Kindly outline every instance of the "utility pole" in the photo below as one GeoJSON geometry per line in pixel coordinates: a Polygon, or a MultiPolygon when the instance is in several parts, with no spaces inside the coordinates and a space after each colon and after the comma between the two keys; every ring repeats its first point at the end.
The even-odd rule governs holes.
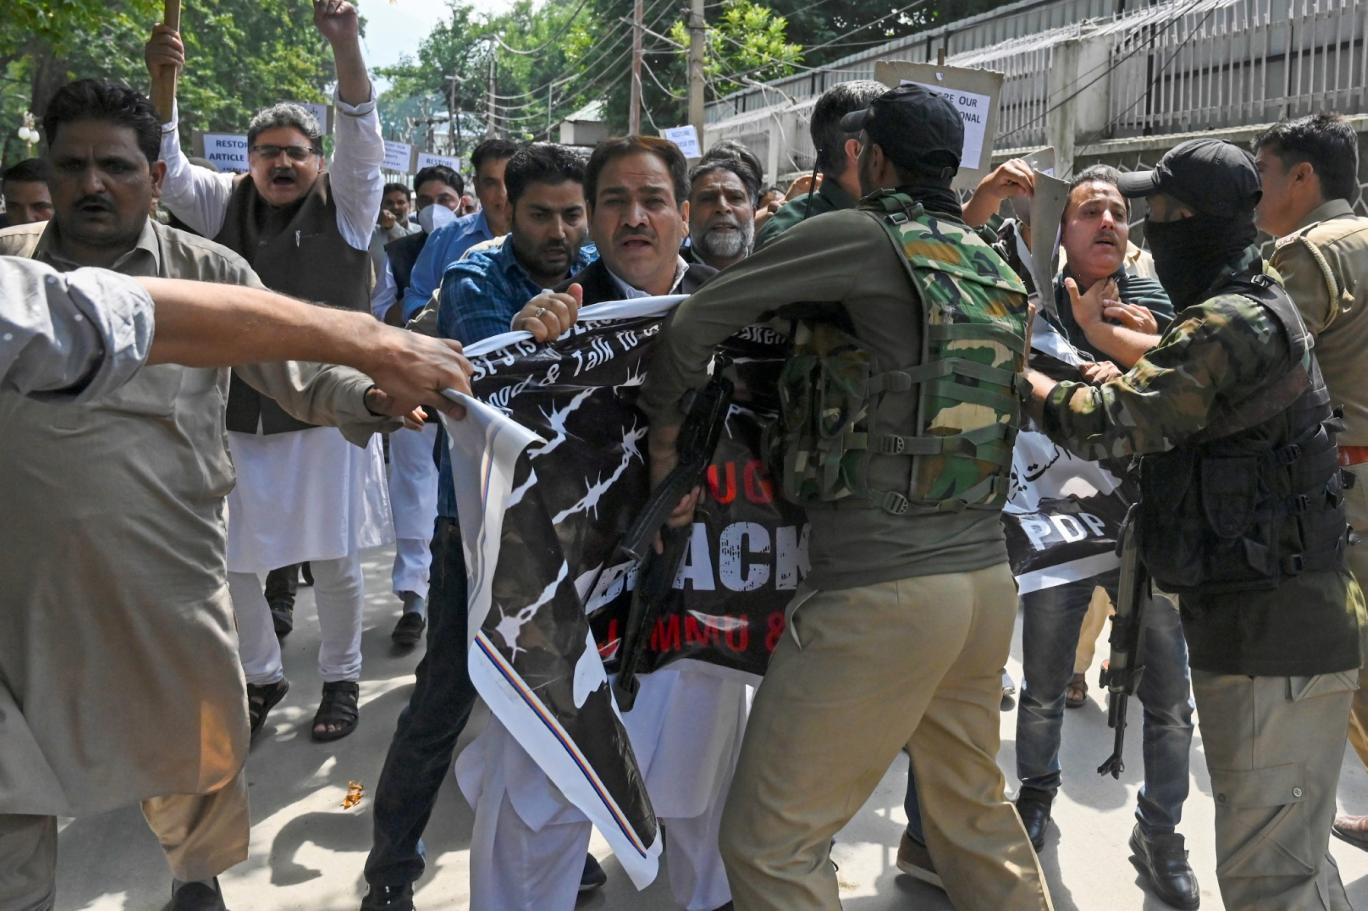
{"type": "Polygon", "coordinates": [[[634,0],[633,13],[632,57],[629,111],[629,134],[637,136],[640,132],[642,93],[641,73],[643,49],[644,0],[634,0]]]}
{"type": "Polygon", "coordinates": [[[690,39],[688,51],[688,120],[695,130],[701,148],[703,142],[705,113],[704,108],[704,63],[706,40],[706,25],[704,15],[704,0],[691,0],[691,4],[688,28],[690,39]]]}
{"type": "Polygon", "coordinates": [[[496,68],[495,45],[491,39],[489,49],[488,101],[486,136],[493,136],[496,132],[495,120],[496,116],[496,68]]]}
{"type": "Polygon", "coordinates": [[[450,146],[450,153],[454,156],[458,155],[457,147],[459,142],[458,109],[457,97],[460,79],[459,74],[454,74],[445,78],[450,86],[448,94],[448,142],[450,146]]]}

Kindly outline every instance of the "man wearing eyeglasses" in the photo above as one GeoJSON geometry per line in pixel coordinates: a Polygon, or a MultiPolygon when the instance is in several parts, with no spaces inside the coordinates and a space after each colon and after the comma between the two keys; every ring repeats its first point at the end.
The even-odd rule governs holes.
{"type": "MultiPolygon", "coordinates": [[[[391,539],[390,513],[380,447],[350,447],[336,430],[304,424],[234,377],[228,404],[229,441],[239,481],[229,500],[228,566],[254,734],[287,691],[279,644],[258,576],[274,568],[310,561],[322,638],[318,662],[323,696],[311,730],[314,740],[335,740],[352,732],[357,724],[364,586],[359,551],[391,539]]],[[[369,243],[384,184],[381,172],[384,150],[372,89],[360,49],[357,11],[345,0],[313,0],[314,24],[333,49],[337,74],[335,150],[331,166],[325,169],[320,124],[299,105],[277,104],[256,114],[248,128],[250,174],[235,177],[192,166],[180,149],[175,112],[163,127],[161,155],[168,169],[161,193],[164,206],[194,229],[241,254],[269,288],[330,306],[369,311],[369,243]]],[[[154,80],[185,65],[185,51],[178,32],[157,25],[146,48],[146,60],[154,80]]]]}

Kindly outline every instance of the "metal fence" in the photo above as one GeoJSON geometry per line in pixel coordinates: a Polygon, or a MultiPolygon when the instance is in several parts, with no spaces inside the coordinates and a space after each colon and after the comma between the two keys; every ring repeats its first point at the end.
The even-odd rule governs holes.
{"type": "Polygon", "coordinates": [[[813,155],[807,121],[816,97],[836,82],[872,77],[875,62],[882,59],[934,60],[942,48],[950,65],[988,68],[1004,73],[997,132],[998,148],[1024,148],[1045,145],[1050,121],[1068,115],[1068,128],[1079,144],[1114,138],[1233,128],[1324,110],[1368,112],[1368,0],[1173,0],[1124,10],[1124,0],[1056,0],[1013,4],[993,13],[898,40],[837,62],[827,69],[790,77],[730,95],[708,106],[708,142],[725,137],[763,146],[772,176],[809,169],[813,155]]]}
{"type": "Polygon", "coordinates": [[[1358,0],[1205,0],[1165,12],[1155,11],[1104,26],[1096,33],[1109,39],[1115,68],[1110,77],[1108,136],[1210,129],[1272,121],[1322,110],[1358,113],[1368,108],[1368,3],[1358,0]]]}
{"type": "Polygon", "coordinates": [[[942,50],[948,58],[1008,41],[1019,35],[1028,35],[1110,15],[1125,6],[1127,0],[1022,0],[990,12],[901,38],[842,58],[825,67],[814,69],[730,94],[709,104],[706,109],[706,122],[711,124],[763,109],[775,103],[789,104],[817,96],[836,83],[852,79],[873,79],[874,63],[882,59],[935,60],[942,50]]]}

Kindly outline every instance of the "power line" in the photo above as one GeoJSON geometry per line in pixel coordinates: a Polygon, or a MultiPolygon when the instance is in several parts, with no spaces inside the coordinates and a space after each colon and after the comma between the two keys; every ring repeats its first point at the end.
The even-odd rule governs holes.
{"type": "Polygon", "coordinates": [[[805,49],[805,53],[824,48],[833,44],[891,17],[900,15],[925,4],[928,0],[916,0],[899,9],[895,10],[854,29],[820,44],[805,49]]]}
{"type": "Polygon", "coordinates": [[[668,97],[675,100],[685,100],[687,95],[677,94],[666,88],[661,82],[647,60],[643,56],[643,66],[650,78],[663,93],[668,97]]]}
{"type": "MultiPolygon", "coordinates": [[[[566,106],[572,109],[579,106],[582,102],[575,100],[591,92],[605,94],[618,84],[629,70],[623,69],[606,84],[600,85],[601,81],[610,75],[627,58],[631,51],[631,47],[625,47],[608,66],[601,68],[600,74],[592,79],[585,85],[577,88],[572,96],[566,100],[566,106]]],[[[548,108],[542,107],[538,112],[518,114],[496,118],[507,124],[523,124],[545,119],[548,108]]]]}
{"type": "MultiPolygon", "coordinates": [[[[612,79],[601,87],[601,93],[606,94],[612,90],[626,78],[631,72],[624,68],[612,79]]],[[[524,118],[517,122],[517,126],[526,129],[526,124],[530,122],[531,118],[524,118]]],[[[558,114],[550,118],[554,121],[562,118],[564,115],[558,114]]],[[[496,114],[496,122],[502,120],[496,114]]],[[[515,131],[510,128],[510,132],[515,131]]],[[[545,119],[544,113],[542,118],[545,119]]]]}
{"type": "MultiPolygon", "coordinates": [[[[612,44],[624,37],[630,37],[630,29],[621,29],[615,33],[613,38],[609,39],[606,46],[594,57],[592,62],[585,61],[572,73],[558,77],[546,83],[518,94],[505,96],[496,94],[492,97],[501,102],[531,98],[533,106],[538,103],[541,95],[548,89],[571,82],[593,69],[597,68],[597,64],[610,53],[612,44]]],[[[660,0],[651,7],[650,14],[655,16],[650,23],[653,28],[657,25],[669,14],[673,0],[660,0]]]]}
{"type": "Polygon", "coordinates": [[[509,101],[538,96],[547,89],[579,77],[588,72],[617,48],[617,43],[630,33],[624,30],[619,30],[603,42],[600,48],[596,53],[582,61],[574,72],[556,77],[541,85],[520,93],[509,95],[500,95],[496,93],[494,97],[501,101],[509,101]]]}
{"type": "MultiPolygon", "coordinates": [[[[615,57],[609,62],[603,65],[594,67],[598,74],[589,78],[581,84],[576,84],[570,93],[574,95],[582,95],[588,92],[609,75],[630,56],[632,47],[628,44],[619,48],[615,57]]],[[[536,101],[521,105],[504,106],[506,110],[517,111],[539,106],[536,101]]],[[[548,87],[555,88],[564,83],[551,83],[548,87]]],[[[545,107],[544,100],[540,106],[544,111],[545,107]]]]}
{"type": "Polygon", "coordinates": [[[569,17],[555,33],[540,45],[535,48],[523,50],[511,47],[496,34],[492,35],[496,43],[507,52],[522,56],[535,56],[560,39],[573,23],[589,0],[581,0],[569,17]]]}

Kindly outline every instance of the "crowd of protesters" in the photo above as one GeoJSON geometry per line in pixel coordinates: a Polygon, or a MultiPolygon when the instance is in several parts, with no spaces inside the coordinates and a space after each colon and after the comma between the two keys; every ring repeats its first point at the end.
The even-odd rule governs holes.
{"type": "MultiPolygon", "coordinates": [[[[829,88],[811,111],[814,170],[781,190],[744,145],[719,141],[691,165],[673,143],[647,135],[608,138],[591,149],[487,137],[471,151],[468,175],[440,164],[387,184],[379,119],[350,3],[322,0],[313,15],[337,62],[335,150],[325,161],[320,123],[299,105],[274,104],[250,122],[248,174],[221,173],[181,151],[176,112],[121,84],[80,78],[60,88],[44,113],[45,154],[5,169],[0,469],[7,515],[0,541],[0,910],[54,908],[57,820],[139,802],[167,857],[172,909],[252,907],[218,878],[247,857],[252,826],[244,772],[252,741],[281,734],[268,720],[291,686],[282,654],[301,574],[312,586],[320,640],[316,671],[290,669],[319,693],[311,740],[346,738],[361,724],[363,550],[393,544],[394,645],[425,648],[377,782],[362,911],[412,911],[438,788],[452,769],[476,814],[470,846],[471,906],[479,911],[565,910],[608,878],[589,848],[590,824],[496,718],[457,756],[456,744],[479,697],[466,670],[468,578],[452,477],[476,467],[453,464],[434,412],[461,417],[442,390],[469,391],[461,348],[512,330],[551,343],[572,328],[582,307],[640,296],[688,295],[666,326],[643,393],[653,474],[673,463],[681,393],[701,385],[709,351],[732,333],[805,302],[804,321],[839,330],[884,371],[916,371],[940,286],[988,313],[1018,347],[1003,363],[1013,407],[1070,452],[1113,463],[1143,491],[1140,520],[1150,572],[1141,686],[1144,773],[1128,843],[1145,889],[1170,908],[1198,908],[1201,890],[1180,830],[1198,727],[1216,800],[1216,881],[1228,909],[1349,909],[1327,841],[1332,835],[1368,851],[1368,817],[1334,815],[1343,741],[1368,765],[1368,682],[1360,677],[1367,558],[1346,529],[1367,524],[1368,409],[1368,219],[1356,215],[1359,136],[1331,112],[1273,125],[1247,151],[1215,136],[1178,145],[1150,172],[1094,166],[1072,175],[1060,224],[1030,224],[1034,171],[1015,158],[990,171],[964,199],[951,189],[964,137],[958,114],[932,92],[857,80],[829,88]],[[1028,370],[1025,325],[1045,320],[1086,362],[1069,378],[1028,370]],[[1060,266],[1049,287],[1035,287],[1031,248],[1058,235],[1060,266]],[[944,252],[919,261],[910,251],[934,236],[944,252]],[[344,343],[366,313],[365,352],[344,343]],[[1143,199],[1146,251],[1130,235],[1143,199]],[[235,289],[221,300],[178,279],[235,289]],[[1266,259],[1255,244],[1259,229],[1275,240],[1266,259]]],[[[907,467],[887,452],[851,490],[826,477],[803,489],[813,530],[810,572],[768,674],[757,685],[675,666],[647,675],[625,725],[665,839],[669,892],[684,911],[839,908],[830,845],[901,749],[911,757],[898,868],[943,890],[957,909],[1053,908],[1040,861],[1061,779],[1062,716],[1087,698],[1085,673],[1121,583],[1116,570],[1017,596],[1005,559],[997,500],[941,511],[852,504],[907,467]],[[1013,802],[997,760],[1003,670],[1015,623],[1023,629],[1013,802]]],[[[857,430],[918,444],[917,404],[890,393],[857,430]]],[[[191,65],[178,32],[158,25],[146,45],[152,81],[191,65]]],[[[698,502],[689,496],[670,519],[687,523],[698,502]]]]}

